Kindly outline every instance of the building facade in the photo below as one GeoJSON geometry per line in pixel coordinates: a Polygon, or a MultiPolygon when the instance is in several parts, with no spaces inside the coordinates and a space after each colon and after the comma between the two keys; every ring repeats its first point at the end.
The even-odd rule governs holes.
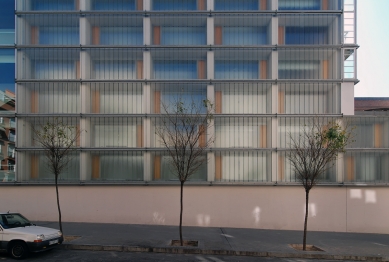
{"type": "Polygon", "coordinates": [[[302,125],[309,124],[311,117],[318,117],[324,121],[338,121],[356,126],[356,140],[325,175],[312,196],[312,229],[361,232],[389,232],[381,221],[389,216],[384,198],[389,196],[387,186],[389,178],[389,118],[385,115],[354,115],[354,86],[358,81],[356,74],[356,0],[116,0],[16,0],[16,23],[15,46],[4,46],[4,50],[15,52],[16,66],[16,174],[8,178],[2,191],[13,197],[12,203],[18,203],[18,211],[28,210],[30,217],[37,220],[56,220],[54,204],[50,199],[45,205],[34,197],[40,192],[49,198],[53,177],[45,166],[43,151],[34,143],[32,127],[58,117],[82,131],[73,160],[60,178],[64,221],[82,221],[157,224],[175,224],[178,220],[178,184],[168,165],[168,157],[154,131],[164,116],[162,106],[179,97],[185,101],[199,102],[208,98],[215,106],[214,125],[206,134],[216,139],[207,153],[208,162],[188,182],[185,198],[188,204],[184,220],[187,225],[298,229],[302,227],[304,192],[299,186],[286,157],[290,147],[289,133],[297,136],[302,125]],[[367,209],[379,212],[374,223],[366,227],[367,209]]]}

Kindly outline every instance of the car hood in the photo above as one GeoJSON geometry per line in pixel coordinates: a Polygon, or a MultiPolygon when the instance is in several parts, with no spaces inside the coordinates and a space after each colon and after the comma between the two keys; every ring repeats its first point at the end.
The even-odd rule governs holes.
{"type": "Polygon", "coordinates": [[[45,227],[35,226],[27,226],[25,227],[12,228],[6,230],[9,232],[16,233],[28,234],[41,235],[39,234],[49,235],[57,233],[60,230],[45,227]]]}

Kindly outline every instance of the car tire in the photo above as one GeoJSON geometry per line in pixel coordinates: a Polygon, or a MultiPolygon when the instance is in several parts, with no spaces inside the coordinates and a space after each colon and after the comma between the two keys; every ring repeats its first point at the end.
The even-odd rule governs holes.
{"type": "Polygon", "coordinates": [[[23,242],[21,241],[11,242],[9,249],[9,254],[15,259],[24,259],[28,254],[28,249],[27,245],[23,242]]]}

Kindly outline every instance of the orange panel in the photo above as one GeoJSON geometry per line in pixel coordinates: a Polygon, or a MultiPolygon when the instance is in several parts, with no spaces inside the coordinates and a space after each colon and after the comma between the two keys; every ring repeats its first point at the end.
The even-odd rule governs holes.
{"type": "Polygon", "coordinates": [[[100,111],[100,96],[99,91],[92,91],[92,113],[99,113],[100,111]]]}
{"type": "Polygon", "coordinates": [[[349,156],[347,157],[346,158],[346,169],[347,181],[354,181],[355,175],[355,163],[354,158],[353,156],[349,156]]]}
{"type": "Polygon", "coordinates": [[[260,0],[260,10],[267,10],[267,0],[260,0]]]}
{"type": "Polygon", "coordinates": [[[215,94],[215,113],[217,114],[221,114],[222,112],[222,92],[220,91],[216,91],[215,94]]]}
{"type": "Polygon", "coordinates": [[[39,28],[35,26],[32,26],[31,29],[31,44],[39,44],[39,28]]]}
{"type": "Polygon", "coordinates": [[[81,79],[81,74],[80,61],[76,61],[76,79],[81,79]]]}
{"type": "Polygon", "coordinates": [[[143,147],[143,125],[137,125],[137,147],[139,148],[143,147]]]}
{"type": "Polygon", "coordinates": [[[222,157],[219,155],[215,155],[215,180],[221,180],[222,178],[222,157]]]}
{"type": "Polygon", "coordinates": [[[160,91],[155,91],[154,94],[154,113],[161,113],[161,95],[160,91]]]}
{"type": "Polygon", "coordinates": [[[197,0],[198,11],[199,10],[206,10],[206,0],[197,0]]]}
{"type": "Polygon", "coordinates": [[[143,62],[144,61],[140,60],[136,62],[137,66],[137,79],[143,79],[143,62]]]}
{"type": "Polygon", "coordinates": [[[217,45],[222,45],[222,27],[220,26],[215,26],[214,39],[214,44],[217,45]]]}
{"type": "Polygon", "coordinates": [[[374,125],[374,147],[379,148],[383,147],[383,125],[379,123],[374,125]]]}
{"type": "Polygon", "coordinates": [[[206,79],[206,61],[204,60],[199,60],[197,63],[197,69],[198,79],[206,79]]]}
{"type": "Polygon", "coordinates": [[[34,155],[32,155],[31,158],[31,179],[37,179],[39,175],[39,160],[38,156],[34,155]]]}
{"type": "Polygon", "coordinates": [[[100,156],[96,155],[95,155],[93,156],[92,157],[92,179],[99,179],[100,177],[100,156]]]}
{"type": "Polygon", "coordinates": [[[31,113],[38,113],[38,107],[39,103],[38,99],[38,95],[36,91],[32,91],[31,94],[31,113]]]}
{"type": "Polygon", "coordinates": [[[329,79],[329,64],[328,60],[323,60],[323,79],[329,79]]]}
{"type": "Polygon", "coordinates": [[[260,79],[267,79],[267,61],[265,60],[261,60],[260,63],[260,79]]]}
{"type": "Polygon", "coordinates": [[[329,4],[328,0],[322,0],[322,10],[329,10],[329,4]]]}
{"type": "Polygon", "coordinates": [[[285,44],[285,28],[283,26],[279,26],[278,31],[278,44],[281,45],[285,44]]]}
{"type": "Polygon", "coordinates": [[[284,156],[279,156],[278,159],[278,181],[283,181],[285,176],[285,169],[284,156]]]}
{"type": "Polygon", "coordinates": [[[199,147],[205,147],[206,145],[206,127],[204,125],[200,125],[199,128],[199,139],[198,144],[199,142],[199,147]]]}
{"type": "Polygon", "coordinates": [[[278,113],[285,113],[285,95],[284,91],[279,91],[278,94],[278,113]]]}
{"type": "Polygon", "coordinates": [[[267,146],[267,129],[266,125],[261,125],[260,128],[260,147],[262,148],[266,148],[267,146]]]}
{"type": "Polygon", "coordinates": [[[92,44],[95,45],[99,45],[100,43],[100,28],[96,26],[93,26],[92,29],[92,44]]]}
{"type": "Polygon", "coordinates": [[[161,30],[160,26],[154,26],[153,31],[153,44],[156,45],[160,45],[161,41],[161,30]]]}
{"type": "Polygon", "coordinates": [[[154,180],[158,180],[161,179],[161,156],[155,156],[154,159],[154,180]]]}
{"type": "Polygon", "coordinates": [[[137,0],[137,5],[136,3],[137,7],[136,5],[137,9],[138,10],[143,10],[143,0],[137,0]]]}

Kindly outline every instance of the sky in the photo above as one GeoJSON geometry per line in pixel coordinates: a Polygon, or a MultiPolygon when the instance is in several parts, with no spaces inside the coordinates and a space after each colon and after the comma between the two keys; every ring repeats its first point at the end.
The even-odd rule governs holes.
{"type": "Polygon", "coordinates": [[[357,52],[357,76],[360,81],[355,87],[355,97],[389,97],[389,51],[387,51],[389,43],[389,0],[357,0],[357,44],[360,46],[357,52]]]}

